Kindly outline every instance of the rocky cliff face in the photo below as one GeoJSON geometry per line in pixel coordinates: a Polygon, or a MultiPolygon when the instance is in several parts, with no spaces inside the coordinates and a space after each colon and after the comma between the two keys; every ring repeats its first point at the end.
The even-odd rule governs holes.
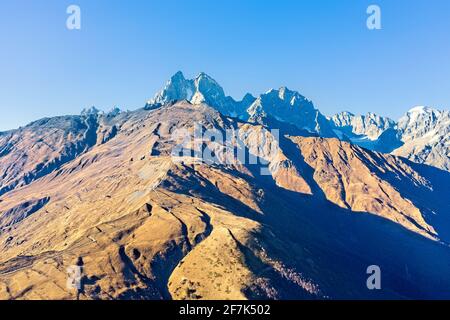
{"type": "Polygon", "coordinates": [[[236,101],[232,98],[225,95],[223,88],[213,79],[204,73],[200,73],[195,79],[186,79],[181,72],[177,72],[166,84],[164,88],[154,96],[155,97],[147,102],[147,108],[152,108],[164,105],[171,102],[186,100],[194,104],[200,104],[204,103],[213,107],[223,114],[235,117],[245,117],[245,109],[256,99],[247,93],[241,101],[236,101]]]}
{"type": "Polygon", "coordinates": [[[331,117],[332,124],[341,130],[347,135],[351,137],[356,136],[363,136],[372,141],[377,140],[382,133],[387,130],[395,127],[396,123],[391,119],[379,116],[373,113],[369,113],[366,115],[355,115],[349,112],[342,112],[331,117]]]}
{"type": "Polygon", "coordinates": [[[279,121],[293,125],[299,128],[324,137],[336,137],[328,121],[314,106],[312,102],[308,100],[297,92],[296,92],[283,87],[278,90],[271,90],[257,98],[255,102],[247,109],[249,119],[257,121],[269,117],[271,117],[279,121]]]}
{"type": "Polygon", "coordinates": [[[450,111],[441,111],[426,107],[416,107],[407,112],[399,121],[398,126],[398,130],[400,134],[400,139],[404,144],[393,151],[393,154],[405,157],[416,162],[432,165],[445,170],[450,171],[450,111]]]}

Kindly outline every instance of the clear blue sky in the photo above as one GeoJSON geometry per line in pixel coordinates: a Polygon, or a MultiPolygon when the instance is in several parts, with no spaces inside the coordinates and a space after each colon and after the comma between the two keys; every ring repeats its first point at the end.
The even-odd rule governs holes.
{"type": "Polygon", "coordinates": [[[78,114],[82,108],[94,105],[105,110],[117,105],[126,109],[138,108],[160,88],[171,74],[181,69],[187,76],[194,76],[201,71],[208,73],[222,85],[227,93],[238,99],[247,91],[256,94],[284,85],[296,90],[313,100],[317,108],[328,115],[345,109],[357,113],[373,111],[396,119],[408,109],[416,105],[429,105],[448,110],[450,103],[450,0],[291,0],[134,0],[130,1],[120,0],[5,0],[0,2],[0,130],[14,128],[41,117],[65,114],[78,114]],[[382,31],[369,31],[366,27],[366,8],[374,2],[382,8],[382,31]],[[71,3],[81,6],[81,31],[66,30],[66,9],[71,3]]]}

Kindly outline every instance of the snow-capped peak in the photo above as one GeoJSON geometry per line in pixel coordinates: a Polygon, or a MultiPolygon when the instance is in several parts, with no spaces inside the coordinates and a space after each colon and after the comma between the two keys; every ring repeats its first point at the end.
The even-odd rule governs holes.
{"type": "Polygon", "coordinates": [[[424,106],[417,106],[412,108],[408,111],[406,113],[399,121],[399,123],[403,123],[407,122],[410,123],[424,120],[424,118],[434,118],[438,117],[442,113],[438,110],[430,107],[424,106]]]}
{"type": "Polygon", "coordinates": [[[248,94],[239,102],[230,97],[225,95],[223,88],[210,76],[203,72],[199,73],[194,79],[186,79],[181,71],[173,75],[162,90],[156,94],[154,98],[148,101],[147,105],[153,107],[149,109],[175,101],[186,100],[194,104],[200,104],[204,103],[216,109],[225,115],[237,117],[243,117],[246,109],[254,100],[252,96],[248,94]]]}
{"type": "Polygon", "coordinates": [[[163,105],[174,101],[185,100],[190,100],[194,94],[195,88],[193,81],[185,79],[184,75],[180,70],[174,74],[166,84],[163,89],[156,94],[155,97],[147,102],[148,105],[163,105]]]}
{"type": "Polygon", "coordinates": [[[335,128],[344,134],[352,141],[356,143],[362,139],[367,140],[374,141],[386,130],[395,127],[396,123],[392,120],[386,117],[382,117],[372,112],[369,112],[365,115],[355,115],[351,112],[346,111],[333,115],[330,119],[335,128]]]}
{"type": "Polygon", "coordinates": [[[202,81],[206,81],[218,86],[220,85],[211,77],[205,73],[203,72],[201,72],[195,77],[195,81],[199,82],[202,81]]]}
{"type": "Polygon", "coordinates": [[[434,129],[437,126],[441,126],[442,120],[448,121],[449,117],[449,113],[435,109],[430,107],[422,106],[416,106],[408,111],[404,116],[400,118],[398,125],[399,130],[402,131],[404,140],[420,137],[434,129]]]}
{"type": "Polygon", "coordinates": [[[430,111],[432,109],[426,106],[416,106],[412,108],[407,112],[410,113],[418,113],[416,112],[422,113],[426,113],[430,111]]]}
{"type": "Polygon", "coordinates": [[[319,111],[315,109],[313,103],[300,94],[285,87],[281,87],[279,90],[272,89],[261,95],[255,100],[247,110],[250,121],[260,121],[267,117],[271,117],[279,121],[286,122],[294,125],[300,129],[305,129],[311,132],[315,132],[325,137],[336,137],[327,119],[319,111]]]}

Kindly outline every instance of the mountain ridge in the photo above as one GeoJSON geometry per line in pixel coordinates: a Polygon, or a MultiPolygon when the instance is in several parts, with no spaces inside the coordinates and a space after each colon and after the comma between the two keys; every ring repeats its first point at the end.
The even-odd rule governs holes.
{"type": "MultiPolygon", "coordinates": [[[[296,91],[292,91],[285,87],[278,89],[272,89],[256,97],[249,93],[245,94],[241,101],[237,101],[226,95],[224,90],[213,78],[202,72],[193,79],[186,79],[180,70],[167,81],[166,85],[147,102],[143,109],[155,109],[169,103],[185,100],[195,104],[206,103],[225,115],[237,118],[241,120],[262,124],[271,127],[293,126],[297,128],[296,133],[302,135],[316,135],[324,137],[336,137],[344,141],[348,141],[368,149],[402,156],[418,163],[424,163],[450,172],[450,112],[423,106],[414,107],[408,111],[397,122],[389,118],[380,116],[372,112],[362,115],[356,115],[346,110],[327,118],[315,107],[311,101],[296,91]]],[[[87,116],[100,114],[106,117],[113,117],[118,115],[122,112],[117,107],[106,113],[100,111],[94,107],[82,111],[81,115],[87,116]]],[[[0,134],[3,138],[16,130],[11,130],[0,134]]],[[[7,147],[3,146],[0,154],[6,152],[7,147]]],[[[7,143],[0,141],[0,146],[7,143]]]]}
{"type": "Polygon", "coordinates": [[[387,117],[383,117],[371,112],[366,115],[355,115],[345,111],[329,117],[324,116],[311,102],[299,93],[283,87],[277,90],[272,89],[256,97],[246,94],[244,99],[239,102],[225,95],[224,91],[216,81],[202,72],[195,79],[187,80],[179,70],[160,92],[148,104],[152,105],[165,103],[175,97],[181,97],[173,101],[187,100],[193,103],[206,103],[217,109],[223,114],[235,117],[240,119],[263,124],[273,123],[274,119],[295,126],[301,130],[305,130],[323,137],[336,137],[375,151],[387,152],[402,156],[419,163],[425,163],[449,171],[450,167],[450,143],[449,138],[450,116],[448,111],[441,111],[428,107],[415,107],[406,112],[397,122],[387,117]],[[409,114],[414,115],[421,114],[422,125],[407,120],[409,114]],[[205,79],[210,84],[203,87],[198,86],[199,79],[205,79]],[[423,127],[421,132],[416,132],[415,136],[410,133],[419,125],[423,127]],[[186,86],[191,86],[192,97],[178,92],[187,93],[186,86]],[[179,82],[183,84],[180,89],[176,89],[179,82]],[[413,139],[422,139],[417,144],[413,139]],[[172,91],[177,91],[177,95],[172,95],[172,91]],[[429,135],[434,130],[434,137],[429,135]]]}
{"type": "MultiPolygon", "coordinates": [[[[407,160],[366,150],[335,138],[279,136],[279,150],[272,155],[266,147],[278,140],[263,126],[227,117],[207,105],[182,101],[150,110],[142,109],[126,114],[116,135],[104,143],[95,145],[48,175],[0,196],[0,244],[2,248],[0,259],[0,297],[8,299],[75,299],[76,292],[65,288],[66,268],[81,259],[86,279],[79,297],[85,299],[322,299],[359,297],[372,298],[414,298],[445,297],[450,280],[445,271],[450,260],[450,229],[444,197],[450,174],[427,166],[420,167],[407,160]],[[198,163],[188,155],[174,162],[172,150],[177,143],[173,135],[179,129],[193,131],[197,122],[220,131],[234,130],[240,138],[242,148],[262,161],[256,163],[226,162],[220,156],[214,163],[198,163]],[[383,291],[375,292],[367,290],[365,268],[375,261],[384,269],[383,291]],[[259,135],[266,136],[266,144],[260,145],[259,135]],[[268,168],[269,175],[261,175],[263,166],[268,168]],[[406,263],[409,275],[404,274],[406,263]]],[[[220,155],[224,142],[215,140],[205,142],[203,149],[220,155]]]]}

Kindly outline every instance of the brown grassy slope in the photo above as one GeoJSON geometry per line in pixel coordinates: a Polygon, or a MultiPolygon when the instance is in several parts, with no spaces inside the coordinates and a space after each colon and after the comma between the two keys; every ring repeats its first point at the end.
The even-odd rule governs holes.
{"type": "Polygon", "coordinates": [[[31,123],[25,127],[7,132],[0,133],[0,195],[14,189],[28,184],[58,169],[92,147],[106,142],[115,136],[121,125],[124,116],[117,116],[91,114],[79,116],[64,116],[52,118],[45,118],[31,123]]]}
{"type": "MultiPolygon", "coordinates": [[[[402,173],[404,184],[424,186],[432,182],[400,159],[367,152],[336,140],[309,138],[281,138],[279,153],[269,158],[266,151],[257,152],[252,139],[244,139],[246,149],[269,161],[271,176],[259,176],[261,165],[244,165],[237,162],[226,165],[185,163],[173,163],[170,153],[174,145],[171,134],[178,128],[191,130],[196,123],[218,128],[232,128],[247,137],[264,131],[262,127],[245,124],[221,116],[208,107],[180,103],[150,112],[143,110],[130,114],[115,138],[94,147],[43,178],[4,194],[0,199],[0,298],[19,299],[74,299],[75,291],[66,289],[67,267],[81,260],[84,270],[82,299],[147,298],[207,299],[212,298],[311,298],[338,297],[426,297],[450,283],[450,278],[438,276],[450,261],[448,247],[429,239],[439,237],[436,230],[446,230],[442,219],[435,227],[422,215],[417,201],[405,199],[396,185],[379,171],[402,173]],[[367,292],[365,285],[365,266],[375,262],[381,263],[390,276],[386,281],[386,290],[380,293],[367,292]],[[405,264],[413,278],[404,276],[405,264]]],[[[441,217],[447,213],[443,210],[435,213],[441,217]]],[[[221,146],[216,144],[209,147],[216,150],[221,146]]]]}
{"type": "Polygon", "coordinates": [[[385,171],[398,171],[416,183],[427,184],[426,180],[406,164],[390,155],[377,155],[360,147],[334,139],[308,138],[294,137],[293,141],[298,144],[304,161],[314,170],[313,176],[328,200],[342,207],[355,212],[368,212],[389,219],[413,231],[432,237],[437,236],[436,231],[426,222],[419,209],[408,199],[403,198],[400,190],[396,190],[390,183],[375,174],[373,167],[385,171]]]}

